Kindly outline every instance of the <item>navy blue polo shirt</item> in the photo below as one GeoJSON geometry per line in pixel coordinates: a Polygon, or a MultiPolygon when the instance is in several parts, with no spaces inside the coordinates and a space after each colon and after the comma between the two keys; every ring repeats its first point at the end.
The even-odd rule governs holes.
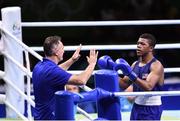
{"type": "Polygon", "coordinates": [[[50,60],[45,58],[43,58],[43,61],[38,62],[35,66],[33,70],[32,79],[34,92],[35,100],[35,111],[34,116],[35,120],[45,120],[54,119],[55,100],[55,92],[60,90],[64,90],[65,83],[66,84],[67,84],[69,79],[71,76],[71,74],[67,72],[58,66],[57,64],[50,60]]]}

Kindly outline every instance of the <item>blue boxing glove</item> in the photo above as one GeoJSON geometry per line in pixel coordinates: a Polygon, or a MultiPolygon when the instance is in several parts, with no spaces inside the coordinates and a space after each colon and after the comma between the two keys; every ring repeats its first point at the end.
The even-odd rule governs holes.
{"type": "Polygon", "coordinates": [[[115,62],[112,60],[110,56],[106,55],[103,56],[98,59],[98,67],[101,69],[109,69],[113,70],[114,66],[115,66],[115,62]]]}
{"type": "Polygon", "coordinates": [[[121,58],[119,59],[117,59],[115,63],[116,63],[116,65],[114,69],[117,71],[120,69],[122,71],[123,75],[128,76],[131,81],[136,81],[137,77],[137,75],[133,72],[131,66],[126,62],[127,61],[121,58]]]}

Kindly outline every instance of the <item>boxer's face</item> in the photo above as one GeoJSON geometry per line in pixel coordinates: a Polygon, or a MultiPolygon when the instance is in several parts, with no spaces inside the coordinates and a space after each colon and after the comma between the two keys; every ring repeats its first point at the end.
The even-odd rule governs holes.
{"type": "Polygon", "coordinates": [[[139,38],[138,42],[137,43],[137,51],[136,49],[137,56],[142,56],[148,54],[148,53],[153,51],[152,45],[151,47],[149,44],[148,39],[143,38],[139,38]]]}

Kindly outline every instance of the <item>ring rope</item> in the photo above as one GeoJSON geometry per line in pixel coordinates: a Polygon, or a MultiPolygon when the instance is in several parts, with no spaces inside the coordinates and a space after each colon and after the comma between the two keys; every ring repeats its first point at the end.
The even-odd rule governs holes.
{"type": "Polygon", "coordinates": [[[27,100],[28,104],[29,102],[34,108],[35,106],[35,102],[25,94],[14,84],[12,83],[13,82],[8,79],[4,77],[5,78],[3,78],[6,83],[7,83],[20,94],[23,98],[27,100]]]}
{"type": "Polygon", "coordinates": [[[61,27],[59,26],[63,27],[67,27],[80,26],[119,26],[136,25],[169,25],[180,24],[180,20],[133,20],[129,21],[74,21],[58,22],[22,22],[22,26],[25,27],[61,27]]]}
{"type": "Polygon", "coordinates": [[[154,91],[150,92],[114,92],[112,95],[116,97],[122,96],[120,97],[125,96],[180,96],[180,91],[154,91]]]}
{"type": "Polygon", "coordinates": [[[2,94],[0,94],[0,104],[4,104],[5,103],[6,95],[2,94]]]}
{"type": "Polygon", "coordinates": [[[79,86],[80,88],[86,91],[91,91],[93,90],[89,87],[85,85],[81,85],[83,86],[79,86]]]}
{"type": "MultiPolygon", "coordinates": [[[[29,76],[27,76],[27,86],[26,91],[28,98],[31,98],[31,77],[29,76]]],[[[31,72],[30,67],[30,62],[29,55],[28,51],[24,51],[25,54],[26,68],[28,72],[31,72]]],[[[27,104],[28,120],[29,118],[29,120],[33,119],[31,110],[31,106],[28,102],[27,104]]]]}
{"type": "Polygon", "coordinates": [[[0,79],[1,79],[5,76],[5,72],[1,71],[0,72],[0,79]]]}
{"type": "MultiPolygon", "coordinates": [[[[101,26],[101,25],[100,24],[100,26],[101,26]]],[[[104,26],[104,25],[103,24],[103,26],[104,26]]]]}
{"type": "MultiPolygon", "coordinates": [[[[174,68],[164,68],[164,72],[167,73],[176,73],[180,72],[180,67],[176,67],[174,68]]],[[[74,74],[79,74],[83,72],[82,70],[78,70],[74,71],[73,70],[69,70],[68,72],[74,74]]],[[[93,75],[99,70],[94,70],[92,74],[93,75]]],[[[119,69],[118,74],[122,74],[122,73],[119,69]]]]}
{"type": "Polygon", "coordinates": [[[77,111],[82,114],[88,119],[91,121],[95,121],[94,120],[91,115],[90,115],[85,111],[79,107],[77,105],[77,111]]]}
{"type": "Polygon", "coordinates": [[[9,107],[15,112],[19,115],[17,116],[19,116],[25,121],[29,121],[24,115],[17,111],[15,107],[9,103],[10,102],[5,101],[5,104],[9,107]]]}
{"type": "Polygon", "coordinates": [[[3,32],[9,36],[13,39],[21,46],[27,51],[33,55],[40,60],[42,60],[42,56],[41,56],[33,50],[28,47],[28,46],[18,39],[8,31],[2,28],[2,26],[0,26],[0,28],[2,31],[3,32]]]}
{"type": "MultiPolygon", "coordinates": [[[[40,60],[42,60],[42,56],[41,56],[26,45],[11,34],[7,31],[3,29],[0,27],[0,29],[4,31],[6,33],[11,37],[17,41],[22,47],[28,51],[33,55],[40,60]]],[[[175,71],[176,72],[180,72],[179,69],[180,71],[180,68],[168,68],[170,69],[166,69],[168,70],[164,72],[174,72],[175,71]]],[[[180,48],[179,43],[175,43],[177,44],[173,44],[171,47],[172,49],[172,47],[179,48],[180,48]]],[[[171,46],[168,44],[164,45],[162,44],[158,46],[161,46],[161,48],[164,47],[169,47],[171,46]]],[[[135,48],[135,45],[129,45],[132,46],[135,48]]],[[[126,49],[129,48],[129,46],[128,48],[126,44],[126,49]]],[[[96,46],[91,46],[93,48],[96,46]]],[[[122,45],[121,46],[122,48],[122,45]]],[[[72,48],[71,49],[72,51],[72,48]]]]}
{"type": "MultiPolygon", "coordinates": [[[[100,25],[100,26],[105,26],[105,25],[100,25]]],[[[23,45],[20,44],[21,46],[23,45]]],[[[124,23],[123,25],[125,25],[124,23]]],[[[169,19],[168,22],[169,22],[169,19]]],[[[132,24],[135,25],[135,24],[132,24]]],[[[16,112],[16,109],[15,112],[16,112]]],[[[40,60],[41,60],[42,58],[40,60]]],[[[1,23],[0,24],[1,24],[1,23]]],[[[178,23],[179,24],[179,23],[178,23]]],[[[143,24],[144,25],[144,24],[143,24]]],[[[149,24],[148,24],[149,25],[149,24]]],[[[76,26],[76,25],[75,26],[76,26]]],[[[96,25],[95,25],[96,26],[96,25]]],[[[108,25],[107,25],[108,26],[108,25]]],[[[26,48],[25,48],[26,49],[26,48]]],[[[7,103],[7,102],[6,103],[7,103]]],[[[8,105],[8,104],[7,104],[8,105]]],[[[11,106],[10,107],[11,107],[11,106]]],[[[17,113],[18,113],[18,112],[17,113]]],[[[21,116],[21,115],[20,115],[21,116]]]]}
{"type": "MultiPolygon", "coordinates": [[[[81,50],[85,50],[83,51],[92,49],[101,50],[135,50],[137,47],[138,46],[134,44],[132,45],[83,45],[81,49],[81,50]]],[[[170,44],[157,44],[155,48],[156,49],[180,49],[180,43],[170,43],[172,44],[168,43],[170,44]]],[[[77,46],[65,46],[64,49],[66,51],[73,51],[77,49],[79,47],[77,46]]],[[[37,51],[43,51],[43,47],[30,47],[32,50],[37,51]]]]}
{"type": "Polygon", "coordinates": [[[32,77],[32,72],[31,72],[17,61],[14,59],[8,54],[4,52],[2,52],[2,54],[16,65],[24,72],[30,77],[32,77]]]}

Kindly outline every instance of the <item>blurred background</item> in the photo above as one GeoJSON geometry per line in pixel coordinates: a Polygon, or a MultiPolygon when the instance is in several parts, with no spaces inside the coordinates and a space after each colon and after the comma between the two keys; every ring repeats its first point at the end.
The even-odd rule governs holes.
{"type": "MultiPolygon", "coordinates": [[[[176,19],[180,18],[180,0],[0,0],[0,7],[2,8],[4,7],[17,6],[21,7],[22,18],[22,22],[34,22],[75,21],[109,21],[113,20],[117,21],[128,20],[153,20],[176,19]]],[[[23,27],[23,42],[29,46],[42,46],[44,40],[47,36],[52,35],[58,35],[62,37],[64,45],[79,45],[80,43],[84,45],[111,45],[132,44],[136,44],[138,38],[140,34],[147,32],[154,34],[157,39],[157,43],[175,43],[180,42],[179,38],[180,32],[180,25],[155,25],[151,26],[147,25],[143,26],[121,26],[91,27],[34,27],[23,27]]],[[[180,60],[180,49],[166,49],[162,50],[156,50],[156,57],[163,63],[164,67],[178,67],[180,60]]],[[[131,65],[137,58],[135,51],[130,50],[120,51],[116,51],[112,52],[108,51],[100,51],[99,56],[106,54],[110,55],[114,59],[121,57],[126,58],[131,65]]],[[[82,57],[79,62],[73,65],[71,69],[83,69],[87,65],[85,56],[89,53],[85,51],[81,53],[82,57]]],[[[64,61],[71,56],[73,52],[66,52],[64,56],[64,61]]],[[[37,61],[37,60],[32,57],[31,69],[37,61]]],[[[175,73],[174,76],[180,76],[180,73],[175,73]]],[[[166,74],[166,78],[172,75],[166,74]]],[[[1,56],[0,60],[2,63],[3,59],[1,56]]],[[[43,52],[39,54],[43,56],[43,52]]],[[[1,68],[3,71],[3,67],[1,64],[1,68]]]]}
{"type": "MultiPolygon", "coordinates": [[[[22,13],[22,20],[23,22],[62,21],[98,21],[121,20],[143,20],[172,19],[178,19],[180,16],[180,1],[176,0],[0,0],[0,7],[20,6],[22,13]]],[[[173,25],[159,26],[127,26],[93,27],[64,27],[50,28],[52,27],[44,28],[23,28],[23,41],[29,45],[41,45],[45,37],[49,35],[57,34],[63,37],[65,45],[73,45],[81,43],[84,44],[110,44],[135,43],[137,38],[138,38],[139,34],[146,32],[150,32],[156,35],[159,43],[178,42],[180,37],[178,36],[180,32],[179,25],[173,25]]]]}
{"type": "MultiPolygon", "coordinates": [[[[125,20],[151,20],[174,19],[180,19],[180,0],[0,0],[0,7],[20,6],[22,15],[22,22],[30,22],[71,21],[107,21],[114,20],[118,21],[125,20]]],[[[131,44],[135,44],[140,34],[147,32],[154,34],[157,39],[157,43],[175,43],[180,42],[179,38],[180,32],[180,25],[155,25],[151,26],[147,25],[143,26],[117,26],[95,27],[41,27],[37,28],[29,27],[23,27],[23,42],[29,46],[42,46],[44,40],[47,36],[52,35],[58,35],[62,37],[64,45],[79,45],[80,43],[84,45],[100,45],[131,44]]],[[[179,49],[172,49],[168,50],[166,49],[164,50],[157,50],[156,53],[158,59],[161,60],[165,67],[178,67],[180,60],[179,49]]],[[[115,59],[122,57],[129,60],[128,61],[131,65],[137,57],[135,51],[117,51],[113,52],[105,51],[99,52],[99,56],[106,54],[110,55],[115,59]]],[[[73,65],[72,69],[83,69],[85,66],[78,66],[83,64],[78,63],[73,65]]],[[[82,52],[82,60],[80,60],[81,63],[86,61],[84,57],[89,53],[85,51],[86,52],[82,52]]],[[[64,56],[65,60],[70,57],[72,52],[66,52],[64,56]]],[[[32,57],[32,69],[36,61],[32,57]]]]}
{"type": "MultiPolygon", "coordinates": [[[[139,20],[165,20],[180,19],[180,0],[0,0],[0,7],[2,8],[6,7],[17,6],[21,7],[22,22],[45,22],[78,21],[110,21],[139,20]]],[[[147,32],[153,34],[158,39],[157,44],[170,43],[180,43],[180,25],[144,25],[146,26],[140,25],[142,26],[125,26],[87,27],[34,27],[22,27],[23,41],[26,45],[31,46],[42,46],[44,40],[47,36],[54,35],[58,35],[63,38],[63,42],[65,46],[70,45],[79,45],[80,43],[83,45],[111,45],[132,44],[136,44],[138,37],[143,33],[147,32]]],[[[165,68],[176,67],[180,67],[180,49],[163,49],[159,50],[156,50],[156,56],[163,64],[165,68]]],[[[115,60],[121,57],[126,59],[131,64],[137,59],[135,50],[111,51],[106,50],[106,51],[99,51],[99,57],[106,54],[111,56],[115,60]]],[[[171,82],[172,78],[176,84],[166,86],[166,90],[180,90],[180,73],[166,73],[165,78],[167,82],[171,82]]],[[[81,52],[82,58],[75,64],[69,69],[74,70],[78,70],[85,69],[87,64],[85,56],[90,52],[86,51],[81,52]]],[[[31,71],[38,60],[31,56],[30,55],[31,63],[31,71]]],[[[70,51],[71,52],[65,52],[64,60],[68,59],[74,53],[70,51]]],[[[0,70],[4,70],[3,63],[4,58],[0,55],[0,70]]],[[[93,87],[93,81],[89,81],[87,86],[93,87]]],[[[5,83],[0,79],[0,85],[5,83]]],[[[42,52],[38,53],[43,56],[42,52]]],[[[171,108],[172,106],[168,107],[171,108]]]]}

